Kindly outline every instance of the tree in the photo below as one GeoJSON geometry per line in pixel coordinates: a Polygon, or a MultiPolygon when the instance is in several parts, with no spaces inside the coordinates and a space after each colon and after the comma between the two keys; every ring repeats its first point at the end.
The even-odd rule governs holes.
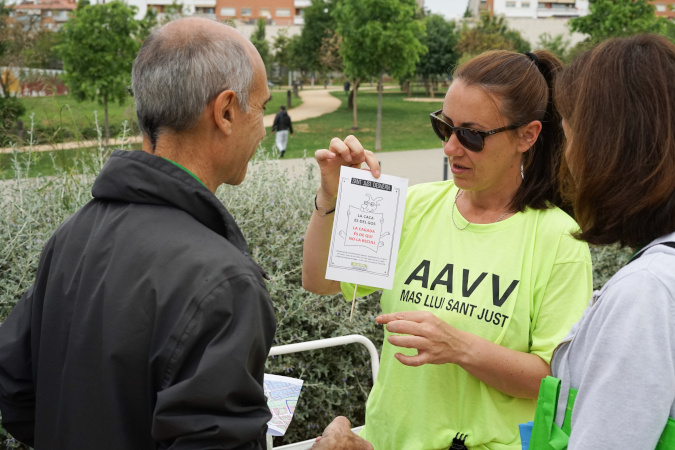
{"type": "Polygon", "coordinates": [[[49,69],[55,69],[60,70],[62,67],[62,62],[55,49],[59,42],[59,34],[50,30],[44,29],[34,33],[31,45],[27,46],[22,53],[25,67],[49,69]]]}
{"type": "Polygon", "coordinates": [[[324,55],[322,47],[327,40],[330,41],[334,38],[336,30],[336,19],[332,14],[335,4],[335,0],[312,0],[310,5],[305,9],[304,18],[305,23],[297,40],[291,45],[292,60],[296,69],[304,73],[319,72],[325,72],[332,69],[324,65],[323,56],[324,55]]]}
{"type": "Polygon", "coordinates": [[[553,36],[549,33],[544,33],[539,36],[539,40],[537,46],[538,48],[550,51],[557,56],[560,60],[565,61],[567,60],[570,46],[570,40],[565,38],[564,35],[560,34],[553,36]]]}
{"type": "Polygon", "coordinates": [[[344,70],[342,59],[340,55],[340,50],[342,39],[337,33],[323,38],[320,49],[320,60],[321,66],[330,71],[340,72],[344,70]]]}
{"type": "Polygon", "coordinates": [[[63,26],[64,42],[56,48],[64,60],[64,78],[75,98],[80,101],[95,100],[104,106],[105,118],[105,134],[106,142],[110,137],[108,107],[109,101],[116,101],[122,104],[128,95],[127,88],[130,84],[130,74],[133,62],[140,45],[139,34],[141,30],[139,22],[134,19],[136,8],[125,4],[118,0],[103,4],[89,4],[87,0],[80,0],[72,18],[63,26]]]}
{"type": "MultiPolygon", "coordinates": [[[[378,104],[375,151],[381,150],[382,80],[384,73],[388,73],[394,77],[399,78],[413,73],[421,55],[426,52],[426,48],[421,44],[420,39],[424,33],[424,26],[420,20],[415,19],[417,5],[415,0],[339,0],[335,6],[334,14],[337,22],[337,30],[342,39],[340,50],[343,60],[345,72],[354,79],[354,85],[358,84],[360,78],[371,76],[378,76],[378,104]]],[[[354,90],[353,127],[357,129],[357,108],[356,95],[357,89],[355,85],[354,90]]]]}
{"type": "Polygon", "coordinates": [[[665,34],[667,30],[667,20],[654,14],[655,7],[644,0],[596,0],[590,3],[590,13],[586,16],[570,19],[569,26],[571,31],[587,34],[591,43],[596,43],[604,39],[617,36],[627,36],[639,33],[658,33],[665,34]]]}
{"type": "Polygon", "coordinates": [[[456,49],[461,56],[460,61],[465,61],[476,55],[485,51],[497,49],[510,50],[522,53],[530,50],[530,45],[528,41],[523,38],[517,30],[509,29],[505,18],[501,16],[495,16],[491,17],[487,13],[483,13],[475,27],[471,28],[465,22],[460,34],[456,49]]]}
{"type": "MultiPolygon", "coordinates": [[[[0,73],[0,143],[5,144],[5,138],[7,134],[13,127],[19,117],[25,112],[25,108],[18,98],[11,95],[10,86],[15,80],[10,69],[6,69],[0,73]]],[[[6,20],[9,14],[9,9],[5,7],[5,0],[0,0],[0,66],[12,67],[11,48],[14,43],[10,36],[14,30],[10,29],[7,25],[6,20]]]]}
{"type": "Polygon", "coordinates": [[[267,67],[270,59],[270,53],[269,44],[266,39],[266,19],[261,17],[257,21],[257,25],[250,39],[252,44],[256,47],[266,67],[267,67]]]}
{"type": "Polygon", "coordinates": [[[426,34],[420,42],[428,48],[428,52],[421,57],[417,65],[417,73],[423,77],[428,94],[433,98],[435,86],[438,84],[439,78],[443,78],[451,72],[453,67],[457,62],[459,56],[455,49],[457,42],[457,38],[454,22],[447,21],[443,16],[436,14],[425,17],[424,21],[426,30],[426,34]]]}

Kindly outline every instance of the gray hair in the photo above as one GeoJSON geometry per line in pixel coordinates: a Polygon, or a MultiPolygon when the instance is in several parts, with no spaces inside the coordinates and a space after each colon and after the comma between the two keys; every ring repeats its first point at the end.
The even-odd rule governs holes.
{"type": "Polygon", "coordinates": [[[249,94],[254,74],[251,60],[243,44],[233,36],[223,33],[213,33],[212,27],[192,27],[189,32],[170,32],[164,26],[154,31],[144,42],[134,62],[132,72],[132,87],[140,129],[150,137],[154,148],[158,134],[164,129],[183,131],[191,129],[198,123],[204,108],[224,90],[233,90],[241,108],[246,113],[249,109],[249,94]]]}

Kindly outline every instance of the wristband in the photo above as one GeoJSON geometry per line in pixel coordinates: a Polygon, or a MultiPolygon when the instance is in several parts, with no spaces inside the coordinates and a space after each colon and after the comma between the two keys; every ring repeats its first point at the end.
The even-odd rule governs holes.
{"type": "Polygon", "coordinates": [[[314,203],[315,207],[316,210],[319,211],[319,215],[321,216],[325,216],[334,212],[335,210],[335,208],[328,210],[322,206],[321,207],[317,206],[317,195],[315,195],[314,203]],[[319,208],[320,208],[325,212],[322,214],[320,213],[319,208]]]}

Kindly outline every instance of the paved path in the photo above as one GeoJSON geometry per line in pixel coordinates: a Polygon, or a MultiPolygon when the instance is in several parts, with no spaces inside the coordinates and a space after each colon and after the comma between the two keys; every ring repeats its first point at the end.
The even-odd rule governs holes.
{"type": "MultiPolygon", "coordinates": [[[[336,87],[328,89],[314,89],[310,88],[299,91],[299,94],[302,99],[303,103],[297,107],[293,108],[288,111],[293,121],[297,122],[311,118],[334,112],[340,106],[341,101],[330,94],[329,91],[339,91],[341,88],[336,87]]],[[[47,151],[88,147],[95,147],[99,145],[97,140],[51,144],[33,146],[32,151],[47,151]]],[[[138,143],[142,140],[140,136],[128,137],[124,143],[119,139],[111,139],[110,145],[114,147],[132,143],[138,143]]],[[[263,120],[265,127],[271,127],[275,116],[278,111],[272,113],[264,116],[263,120]]],[[[14,150],[23,151],[29,151],[29,146],[14,148],[0,148],[0,153],[10,153],[14,150]]]]}
{"type": "MultiPolygon", "coordinates": [[[[324,114],[332,113],[338,109],[341,104],[341,100],[331,95],[329,91],[339,91],[339,88],[333,88],[329,89],[305,89],[298,91],[303,103],[298,107],[289,109],[288,113],[294,123],[311,118],[318,117],[324,114]]],[[[271,128],[275,116],[278,111],[272,113],[264,116],[264,125],[271,128]]],[[[276,92],[272,95],[278,95],[276,92]]]]}
{"type": "MultiPolygon", "coordinates": [[[[415,150],[377,153],[377,157],[382,165],[383,173],[408,178],[411,185],[423,182],[443,180],[444,153],[440,147],[432,150],[415,150]]],[[[288,111],[294,122],[298,122],[333,112],[340,106],[341,101],[330,94],[331,90],[343,92],[341,87],[336,86],[328,89],[307,88],[298,92],[304,102],[299,106],[288,111]]],[[[59,144],[34,146],[32,151],[42,151],[97,146],[98,142],[94,140],[59,144]]],[[[305,164],[312,164],[316,166],[315,160],[311,157],[305,160],[301,159],[284,159],[276,162],[283,169],[288,169],[290,174],[301,173],[305,164]]],[[[276,111],[263,117],[265,127],[271,127],[276,111]]],[[[15,148],[0,148],[0,153],[10,153],[15,148]]],[[[134,142],[140,142],[139,136],[128,139],[134,142]]],[[[29,147],[21,147],[18,151],[28,151],[29,147]]],[[[375,87],[364,86],[359,89],[367,90],[375,87]]],[[[115,141],[111,144],[119,146],[123,142],[115,141]]],[[[387,87],[393,89],[399,88],[396,86],[387,87]]]]}
{"type": "MultiPolygon", "coordinates": [[[[440,181],[444,179],[444,154],[442,148],[434,149],[401,151],[377,153],[376,155],[381,165],[383,174],[392,175],[407,178],[410,185],[427,182],[440,181]]],[[[315,173],[318,173],[318,166],[313,157],[305,159],[282,159],[271,162],[279,165],[282,170],[287,170],[291,176],[303,173],[307,164],[312,164],[315,168],[315,173]]]]}

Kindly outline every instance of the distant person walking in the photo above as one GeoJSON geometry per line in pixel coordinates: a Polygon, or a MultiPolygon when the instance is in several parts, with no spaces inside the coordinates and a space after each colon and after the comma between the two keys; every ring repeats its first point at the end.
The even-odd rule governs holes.
{"type": "Polygon", "coordinates": [[[276,114],[272,128],[272,132],[276,133],[275,144],[280,153],[280,157],[281,159],[284,155],[287,145],[289,134],[293,135],[292,121],[286,110],[286,107],[282,105],[279,112],[276,114]]]}
{"type": "Polygon", "coordinates": [[[345,81],[344,86],[345,95],[349,95],[350,89],[350,85],[351,87],[349,80],[345,81]]]}

